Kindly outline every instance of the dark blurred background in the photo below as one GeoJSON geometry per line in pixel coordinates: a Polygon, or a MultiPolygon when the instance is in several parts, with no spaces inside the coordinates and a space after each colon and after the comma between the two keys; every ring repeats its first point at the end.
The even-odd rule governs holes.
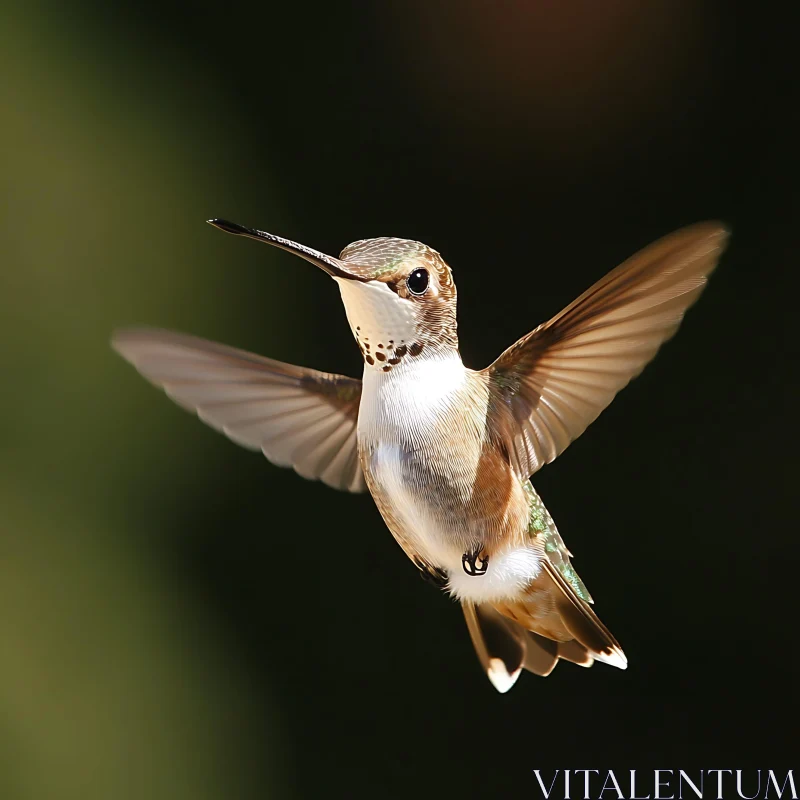
{"type": "Polygon", "coordinates": [[[1,314],[2,358],[0,494],[0,798],[243,798],[539,796],[532,769],[796,766],[798,629],[796,251],[798,106],[795,27],[768,5],[709,2],[416,0],[378,4],[236,2],[206,8],[167,2],[7,2],[0,27],[1,314]],[[570,450],[535,479],[605,620],[625,647],[630,669],[559,667],[546,681],[526,674],[508,695],[498,696],[479,669],[458,607],[425,584],[394,542],[368,497],[340,494],[237,448],[156,393],[108,348],[112,328],[139,323],[178,329],[292,362],[357,375],[361,369],[335,286],[297,258],[216,232],[203,222],[214,215],[267,229],[334,254],[354,239],[387,235],[423,240],[443,253],[459,284],[462,352],[467,365],[481,367],[634,251],[683,224],[716,217],[733,228],[731,249],[677,336],[570,450]]]}

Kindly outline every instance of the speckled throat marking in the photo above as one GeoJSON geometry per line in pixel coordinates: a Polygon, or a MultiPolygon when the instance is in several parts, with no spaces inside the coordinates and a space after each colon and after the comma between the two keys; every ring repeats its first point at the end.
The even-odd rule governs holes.
{"type": "Polygon", "coordinates": [[[384,372],[388,372],[394,367],[400,364],[407,355],[413,357],[422,353],[424,346],[421,342],[414,342],[409,345],[402,339],[399,344],[390,338],[385,346],[383,342],[378,342],[373,349],[368,336],[361,340],[359,326],[355,333],[358,344],[365,362],[369,366],[375,366],[384,372]]]}
{"type": "Polygon", "coordinates": [[[385,372],[400,364],[405,357],[419,355],[424,348],[418,341],[414,306],[399,297],[384,283],[379,281],[359,283],[337,278],[350,327],[360,349],[366,365],[385,372]]]}

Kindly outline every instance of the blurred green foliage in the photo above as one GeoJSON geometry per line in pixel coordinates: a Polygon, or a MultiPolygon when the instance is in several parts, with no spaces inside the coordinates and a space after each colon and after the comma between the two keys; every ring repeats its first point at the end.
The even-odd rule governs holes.
{"type": "Polygon", "coordinates": [[[19,2],[5,7],[0,33],[0,109],[0,172],[5,203],[0,222],[0,333],[2,357],[0,496],[2,523],[0,570],[0,798],[24,798],[241,798],[250,778],[243,762],[247,737],[257,737],[258,761],[270,762],[269,732],[245,714],[247,683],[207,608],[198,605],[152,551],[169,523],[169,502],[180,504],[180,486],[158,495],[163,518],[144,513],[155,504],[154,491],[183,467],[199,482],[210,477],[192,438],[161,405],[150,403],[149,386],[114,391],[129,369],[107,346],[115,325],[178,318],[189,329],[236,327],[229,309],[247,305],[246,292],[222,274],[222,245],[230,242],[202,222],[230,198],[238,166],[225,156],[243,145],[234,125],[227,126],[224,93],[213,93],[213,79],[198,73],[190,82],[162,56],[152,60],[148,41],[98,42],[90,26],[65,25],[59,11],[19,2]],[[217,119],[211,138],[201,121],[210,114],[217,119]],[[223,283],[228,303],[216,302],[223,283]]]}

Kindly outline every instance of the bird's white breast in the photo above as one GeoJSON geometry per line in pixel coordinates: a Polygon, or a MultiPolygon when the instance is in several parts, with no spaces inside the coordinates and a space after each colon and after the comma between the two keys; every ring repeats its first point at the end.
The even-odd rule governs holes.
{"type": "Polygon", "coordinates": [[[539,573],[539,555],[534,547],[512,546],[493,554],[485,575],[469,576],[463,571],[462,554],[484,538],[486,520],[471,518],[469,508],[484,443],[488,391],[482,393],[480,384],[468,386],[469,376],[457,353],[415,360],[388,374],[365,370],[358,426],[358,434],[374,493],[380,493],[380,504],[389,510],[387,521],[398,539],[412,542],[413,549],[433,565],[445,569],[450,579],[450,591],[458,597],[479,602],[514,597],[539,573]]]}
{"type": "Polygon", "coordinates": [[[377,490],[391,507],[393,517],[402,526],[404,534],[415,539],[420,552],[437,564],[442,563],[443,550],[458,549],[457,539],[463,538],[464,521],[447,519],[443,511],[443,503],[458,501],[451,495],[460,491],[466,494],[474,481],[481,443],[476,434],[464,440],[461,453],[444,452],[444,439],[453,427],[463,423],[466,373],[458,353],[445,356],[416,359],[388,373],[365,369],[358,429],[360,443],[366,454],[367,466],[377,490]]]}

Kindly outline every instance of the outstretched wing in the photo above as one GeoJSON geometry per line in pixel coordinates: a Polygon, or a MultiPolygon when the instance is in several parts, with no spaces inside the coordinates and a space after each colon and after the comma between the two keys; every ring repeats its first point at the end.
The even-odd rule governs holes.
{"type": "Polygon", "coordinates": [[[112,339],[112,346],[147,379],[162,389],[181,406],[197,413],[200,418],[239,444],[254,450],[260,449],[271,462],[279,466],[292,467],[304,478],[318,479],[335,488],[356,492],[366,489],[357,453],[356,428],[362,381],[286,364],[197,338],[161,330],[133,329],[117,332],[112,339]]]}
{"type": "Polygon", "coordinates": [[[615,396],[651,360],[662,343],[675,333],[687,309],[700,295],[725,246],[728,232],[719,223],[703,223],[677,231],[639,252],[598,282],[555,317],[508,348],[487,370],[497,433],[511,448],[512,463],[523,480],[554,459],[585,430],[615,396]]]}

